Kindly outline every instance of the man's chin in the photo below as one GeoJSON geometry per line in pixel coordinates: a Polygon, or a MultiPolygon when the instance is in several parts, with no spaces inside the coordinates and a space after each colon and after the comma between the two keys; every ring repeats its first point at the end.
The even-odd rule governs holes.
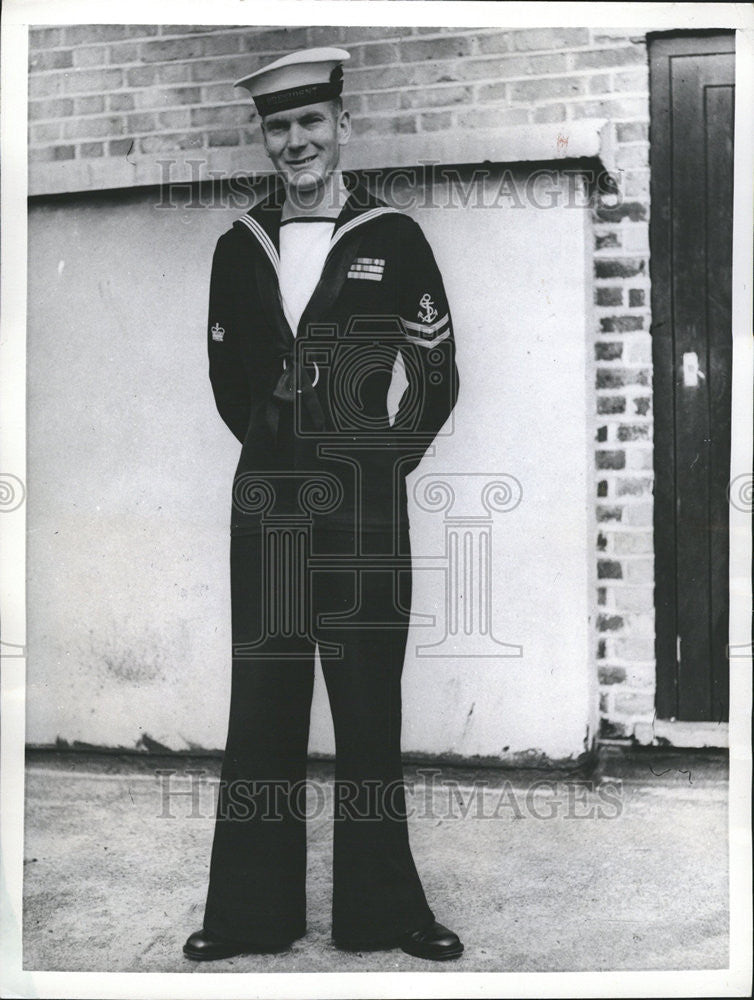
{"type": "Polygon", "coordinates": [[[313,192],[322,187],[325,179],[318,171],[311,171],[306,170],[288,174],[288,186],[292,191],[304,195],[308,192],[313,192]]]}

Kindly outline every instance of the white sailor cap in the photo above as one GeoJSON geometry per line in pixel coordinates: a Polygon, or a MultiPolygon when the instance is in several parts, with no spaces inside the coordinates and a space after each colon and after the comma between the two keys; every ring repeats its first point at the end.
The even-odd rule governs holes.
{"type": "Polygon", "coordinates": [[[259,114],[263,117],[277,111],[283,111],[340,97],[343,85],[342,63],[351,57],[344,49],[323,47],[300,50],[282,57],[236,82],[234,86],[243,87],[249,91],[259,114]]]}

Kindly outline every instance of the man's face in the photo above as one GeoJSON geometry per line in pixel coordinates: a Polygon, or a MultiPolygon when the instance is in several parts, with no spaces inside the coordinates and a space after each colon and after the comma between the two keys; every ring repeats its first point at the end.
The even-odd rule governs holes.
{"type": "Polygon", "coordinates": [[[350,118],[348,111],[340,111],[332,102],[323,102],[268,115],[263,119],[262,126],[265,148],[276,169],[283,177],[290,190],[304,192],[320,186],[338,164],[341,146],[346,144],[351,135],[350,118]]]}

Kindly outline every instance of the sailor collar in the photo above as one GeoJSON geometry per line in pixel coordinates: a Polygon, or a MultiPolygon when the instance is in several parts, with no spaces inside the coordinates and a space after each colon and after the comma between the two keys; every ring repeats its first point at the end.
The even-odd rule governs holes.
{"type": "MultiPolygon", "coordinates": [[[[248,212],[233,223],[234,227],[244,230],[254,237],[269,260],[279,279],[280,267],[279,236],[285,191],[282,181],[277,177],[272,192],[253,206],[248,212]]],[[[386,214],[401,214],[399,210],[388,206],[351,175],[344,173],[344,179],[349,190],[348,198],[336,219],[328,252],[328,256],[340,240],[355,229],[386,214]]]]}

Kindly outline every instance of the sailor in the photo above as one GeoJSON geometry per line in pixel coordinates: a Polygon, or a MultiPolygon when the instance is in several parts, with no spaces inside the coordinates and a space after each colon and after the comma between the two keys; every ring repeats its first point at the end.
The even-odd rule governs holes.
{"type": "Polygon", "coordinates": [[[234,481],[231,515],[232,686],[228,734],[222,772],[203,928],[188,938],[183,954],[198,961],[287,948],[305,933],[306,819],[306,764],[315,651],[319,652],[333,719],[336,743],[332,931],[335,946],[345,949],[399,948],[422,958],[441,960],[460,957],[464,947],[456,934],[437,922],[425,896],[409,845],[400,747],[401,679],[411,604],[411,559],[405,477],[415,468],[449,418],[459,391],[450,309],[435,258],[419,226],[339,169],[340,155],[351,134],[351,118],[342,103],[344,49],[320,48],[291,53],[237,82],[251,94],[260,118],[264,147],[277,173],[269,190],[218,241],[212,265],[208,325],[209,374],[219,414],[242,446],[234,481]],[[388,394],[398,358],[404,363],[406,387],[392,421],[388,412],[388,394]]]}

